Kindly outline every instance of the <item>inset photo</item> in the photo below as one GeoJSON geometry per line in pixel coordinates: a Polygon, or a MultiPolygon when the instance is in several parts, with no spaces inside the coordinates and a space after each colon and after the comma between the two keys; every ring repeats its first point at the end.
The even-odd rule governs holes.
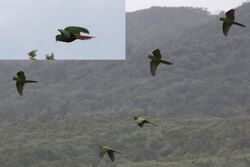
{"type": "Polygon", "coordinates": [[[125,32],[125,0],[73,0],[69,1],[63,0],[55,0],[51,1],[47,0],[40,1],[34,0],[16,1],[18,0],[0,0],[0,33],[2,40],[0,47],[0,60],[125,60],[125,54],[126,43],[125,32]]]}

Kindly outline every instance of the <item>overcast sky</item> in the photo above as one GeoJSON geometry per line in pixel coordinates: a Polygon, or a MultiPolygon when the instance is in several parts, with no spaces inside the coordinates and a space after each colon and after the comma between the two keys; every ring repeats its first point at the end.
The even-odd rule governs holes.
{"type": "Polygon", "coordinates": [[[27,53],[33,49],[38,49],[38,59],[44,59],[46,53],[54,52],[56,59],[125,59],[125,1],[121,0],[0,0],[0,26],[1,32],[0,59],[27,59],[27,53]],[[79,40],[69,43],[56,42],[55,37],[58,33],[57,28],[63,28],[70,25],[79,26],[89,29],[91,35],[97,38],[87,41],[79,41],[79,40]]]}
{"type": "Polygon", "coordinates": [[[238,6],[247,1],[248,0],[126,0],[126,11],[133,11],[141,9],[149,8],[152,6],[169,6],[174,7],[183,6],[187,6],[198,7],[207,8],[210,12],[215,13],[219,13],[219,11],[225,11],[238,6]]]}

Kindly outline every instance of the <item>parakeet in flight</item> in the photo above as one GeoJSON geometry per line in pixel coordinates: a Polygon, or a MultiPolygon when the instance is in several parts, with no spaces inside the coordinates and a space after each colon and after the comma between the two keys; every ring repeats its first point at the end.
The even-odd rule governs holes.
{"type": "Polygon", "coordinates": [[[168,65],[172,65],[172,63],[168,61],[162,60],[161,58],[161,54],[159,49],[157,49],[152,52],[153,54],[154,55],[150,55],[147,57],[151,60],[150,65],[151,72],[152,76],[155,76],[156,74],[157,68],[160,63],[162,63],[168,65]]]}
{"type": "Polygon", "coordinates": [[[107,146],[103,145],[99,147],[99,157],[102,158],[103,158],[106,153],[107,153],[111,160],[112,161],[114,161],[115,160],[114,155],[114,153],[120,153],[121,155],[121,152],[115,150],[107,146]]]}
{"type": "Polygon", "coordinates": [[[82,40],[88,40],[94,38],[95,38],[95,37],[83,35],[79,34],[82,32],[83,33],[89,34],[89,31],[85,28],[73,26],[68,26],[70,27],[66,27],[63,31],[62,29],[58,29],[58,30],[61,34],[56,35],[56,41],[69,42],[71,42],[77,39],[82,40]]]}
{"type": "Polygon", "coordinates": [[[30,60],[37,60],[34,58],[38,55],[36,55],[37,50],[33,50],[28,53],[29,59],[30,60]]]}
{"type": "Polygon", "coordinates": [[[223,23],[223,33],[226,37],[227,36],[232,25],[237,25],[242,27],[246,27],[246,26],[242,24],[235,21],[235,11],[236,10],[232,9],[227,12],[226,13],[226,17],[221,17],[220,19],[223,23]]]}
{"type": "Polygon", "coordinates": [[[138,116],[136,116],[135,118],[134,116],[134,121],[135,119],[139,127],[143,127],[145,123],[146,125],[146,123],[149,124],[156,126],[159,126],[157,124],[153,123],[142,117],[138,116]]]}
{"type": "Polygon", "coordinates": [[[16,87],[19,94],[21,97],[23,94],[23,88],[26,83],[36,83],[39,81],[27,80],[26,79],[25,75],[23,71],[19,71],[16,76],[12,77],[14,78],[12,79],[16,81],[16,87]]]}
{"type": "Polygon", "coordinates": [[[51,55],[47,54],[46,56],[46,60],[55,60],[54,55],[52,52],[51,55]]]}

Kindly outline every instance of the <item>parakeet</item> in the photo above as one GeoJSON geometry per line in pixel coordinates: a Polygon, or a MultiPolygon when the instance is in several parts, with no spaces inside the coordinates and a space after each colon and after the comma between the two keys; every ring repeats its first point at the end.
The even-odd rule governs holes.
{"type": "Polygon", "coordinates": [[[30,60],[37,60],[34,58],[38,55],[36,55],[37,50],[33,50],[28,53],[29,59],[30,60]]]}
{"type": "Polygon", "coordinates": [[[114,153],[120,153],[121,155],[121,152],[114,150],[111,148],[107,146],[103,145],[99,147],[99,157],[102,158],[103,158],[106,153],[107,153],[111,160],[112,161],[114,161],[115,160],[114,155],[114,153]]]}
{"type": "Polygon", "coordinates": [[[23,88],[26,83],[36,83],[39,81],[27,80],[26,79],[25,75],[23,71],[19,71],[17,74],[17,76],[14,76],[13,79],[14,80],[16,81],[16,87],[19,94],[21,97],[23,94],[23,88]]]}
{"type": "Polygon", "coordinates": [[[51,55],[47,54],[46,56],[46,60],[55,60],[54,55],[52,52],[51,55]]]}
{"type": "Polygon", "coordinates": [[[152,76],[155,76],[156,74],[157,68],[160,63],[162,63],[168,65],[172,65],[172,63],[168,61],[162,60],[161,58],[161,54],[159,49],[157,49],[152,52],[153,54],[154,55],[150,55],[147,57],[151,60],[150,65],[151,72],[152,76]]]}
{"type": "Polygon", "coordinates": [[[237,25],[242,27],[246,27],[246,26],[242,24],[235,21],[235,11],[236,10],[232,9],[227,12],[226,13],[226,17],[221,17],[220,19],[223,23],[223,33],[226,37],[227,36],[232,25],[237,25]]]}
{"type": "Polygon", "coordinates": [[[89,34],[89,31],[85,28],[73,26],[68,26],[70,27],[66,27],[63,31],[62,29],[58,29],[58,30],[61,34],[56,35],[56,41],[69,42],[71,42],[77,39],[82,40],[88,40],[94,38],[95,38],[95,37],[83,35],[80,35],[81,31],[83,33],[89,34]]]}
{"type": "Polygon", "coordinates": [[[143,127],[145,123],[152,124],[150,125],[159,126],[156,124],[151,122],[146,119],[142,118],[144,117],[137,116],[135,118],[134,116],[134,121],[135,119],[139,127],[143,127]]]}

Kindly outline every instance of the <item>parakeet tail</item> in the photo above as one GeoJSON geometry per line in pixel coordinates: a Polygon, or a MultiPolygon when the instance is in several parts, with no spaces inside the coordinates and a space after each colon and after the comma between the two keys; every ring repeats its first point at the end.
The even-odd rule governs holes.
{"type": "Polygon", "coordinates": [[[27,80],[26,83],[38,83],[38,81],[27,80]]]}
{"type": "Polygon", "coordinates": [[[116,153],[123,154],[121,152],[114,150],[112,150],[116,153]]]}
{"type": "Polygon", "coordinates": [[[169,65],[172,65],[174,63],[168,62],[170,61],[160,60],[161,63],[169,65]]]}
{"type": "Polygon", "coordinates": [[[157,124],[150,122],[148,123],[155,126],[159,126],[157,124]]]}
{"type": "Polygon", "coordinates": [[[234,24],[242,27],[246,27],[246,26],[240,23],[236,22],[234,22],[234,24]]]}
{"type": "Polygon", "coordinates": [[[80,35],[76,37],[77,39],[84,40],[88,40],[96,37],[88,36],[84,36],[80,35]]]}

